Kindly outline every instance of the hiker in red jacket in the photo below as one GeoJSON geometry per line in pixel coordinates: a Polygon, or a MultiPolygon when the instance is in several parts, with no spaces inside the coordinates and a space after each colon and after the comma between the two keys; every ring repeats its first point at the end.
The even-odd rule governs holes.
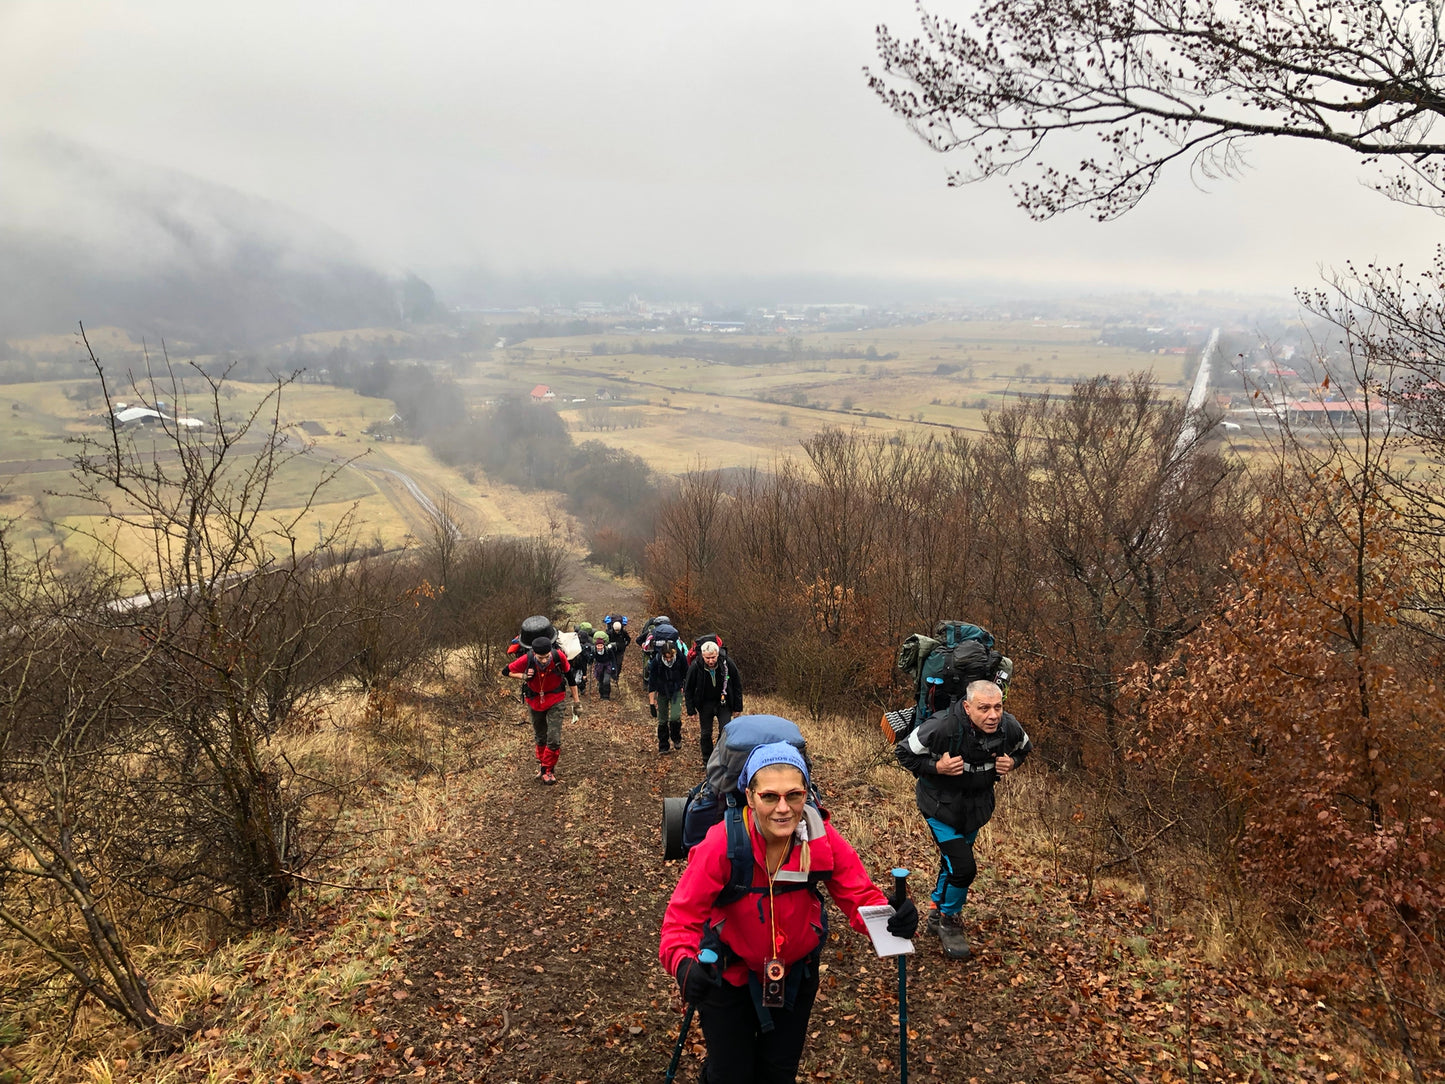
{"type": "MultiPolygon", "coordinates": [[[[684,1000],[696,1006],[708,1049],[702,1079],[707,1084],[789,1084],[795,1080],[819,979],[818,962],[826,937],[823,902],[813,887],[821,882],[856,931],[865,932],[860,907],[891,902],[871,880],[854,850],[815,807],[807,806],[808,774],[802,754],[786,741],[757,746],[749,756],[737,783],[747,799],[743,822],[752,845],[751,891],[726,903],[717,902],[732,874],[726,822],[718,822],[693,850],[662,921],[660,961],[677,980],[684,1000]],[[767,974],[770,968],[781,971],[775,999],[769,997],[767,974]],[[701,948],[712,948],[719,956],[717,964],[702,964],[697,957],[701,948]]],[[[919,915],[912,902],[902,897],[887,925],[893,934],[907,938],[915,934],[919,915]]]]}
{"type": "Polygon", "coordinates": [[[502,671],[504,675],[524,682],[523,695],[529,709],[534,730],[536,758],[538,762],[538,779],[546,785],[556,783],[555,768],[559,758],[562,721],[566,709],[569,663],[563,650],[555,650],[548,637],[539,637],[533,641],[531,648],[507,665],[502,671]]]}

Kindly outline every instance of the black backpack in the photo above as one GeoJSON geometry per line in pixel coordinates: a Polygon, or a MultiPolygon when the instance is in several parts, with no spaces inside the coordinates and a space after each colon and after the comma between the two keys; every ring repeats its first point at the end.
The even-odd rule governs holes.
{"type": "Polygon", "coordinates": [[[702,645],[706,643],[714,643],[719,647],[719,659],[726,659],[727,655],[721,637],[716,634],[703,634],[692,641],[687,652],[687,659],[690,666],[698,658],[702,645]]]}
{"type": "MultiPolygon", "coordinates": [[[[682,798],[664,799],[663,822],[664,858],[685,857],[720,820],[726,823],[730,877],[715,899],[715,906],[724,906],[759,890],[752,885],[754,854],[742,814],[746,805],[737,787],[738,778],[752,750],[758,746],[784,740],[799,750],[807,761],[806,742],[795,723],[774,715],[740,715],[726,725],[708,763],[706,779],[682,798]]],[[[818,893],[818,884],[832,876],[832,870],[813,869],[805,880],[773,883],[774,894],[808,888],[818,893]]],[[[820,816],[826,817],[816,786],[811,782],[811,766],[808,803],[820,816]]]]}
{"type": "Polygon", "coordinates": [[[522,623],[519,637],[516,641],[529,649],[536,638],[543,636],[555,641],[557,636],[557,631],[551,619],[544,615],[537,615],[526,618],[522,623]]]}

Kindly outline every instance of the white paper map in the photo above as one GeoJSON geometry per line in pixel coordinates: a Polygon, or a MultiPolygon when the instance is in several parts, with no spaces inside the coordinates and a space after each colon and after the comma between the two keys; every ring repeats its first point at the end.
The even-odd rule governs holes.
{"type": "Polygon", "coordinates": [[[859,914],[863,918],[878,957],[890,957],[914,952],[914,945],[911,940],[898,937],[888,932],[886,924],[895,912],[893,907],[887,904],[860,907],[859,914]]]}

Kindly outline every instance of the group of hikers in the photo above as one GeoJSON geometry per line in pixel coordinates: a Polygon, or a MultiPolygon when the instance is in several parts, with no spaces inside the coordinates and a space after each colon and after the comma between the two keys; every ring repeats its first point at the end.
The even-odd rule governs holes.
{"type": "MultiPolygon", "coordinates": [[[[571,634],[577,638],[570,658],[554,625],[542,617],[545,629],[530,637],[518,636],[508,648],[511,659],[502,669],[503,676],[520,680],[534,731],[538,781],[554,785],[561,744],[561,730],[570,690],[572,719],[578,717],[589,676],[595,681],[599,699],[608,700],[621,675],[622,660],[633,640],[628,616],[607,614],[598,627],[582,621],[571,634]]],[[[682,716],[697,717],[700,730],[699,749],[705,763],[714,749],[714,726],[720,731],[743,707],[743,688],[740,673],[716,635],[704,634],[688,645],[665,615],[644,624],[638,644],[644,656],[643,677],[651,716],[656,719],[657,751],[665,755],[683,749],[682,716]]]]}
{"type": "MultiPolygon", "coordinates": [[[[917,907],[900,891],[890,897],[870,879],[859,857],[822,809],[802,742],[772,741],[751,747],[725,798],[733,820],[718,819],[692,848],[661,923],[660,959],[700,1021],[707,1048],[701,1079],[706,1084],[780,1083],[795,1082],[819,980],[819,962],[828,932],[823,887],[856,931],[867,934],[861,909],[885,903],[893,908],[886,927],[896,937],[913,939],[921,922],[917,907]]],[[[996,783],[1022,766],[1033,746],[1021,723],[1003,707],[1007,672],[966,681],[956,695],[943,696],[941,678],[918,703],[916,718],[894,742],[895,760],[916,777],[915,801],[940,856],[925,927],[948,959],[965,959],[972,953],[961,913],[978,870],[973,845],[994,812],[996,783]]],[[[717,637],[702,637],[689,648],[670,622],[652,620],[638,639],[645,652],[644,678],[661,754],[682,747],[681,714],[699,716],[701,750],[711,784],[716,773],[712,724],[719,723],[719,735],[742,710],[742,682],[717,637]]],[[[563,708],[571,687],[576,711],[583,691],[567,677],[572,665],[550,637],[539,637],[503,670],[524,682],[537,741],[538,779],[554,783],[563,708]]],[[[592,668],[603,696],[620,673],[620,661],[631,641],[627,619],[608,616],[583,665],[592,668]]]]}

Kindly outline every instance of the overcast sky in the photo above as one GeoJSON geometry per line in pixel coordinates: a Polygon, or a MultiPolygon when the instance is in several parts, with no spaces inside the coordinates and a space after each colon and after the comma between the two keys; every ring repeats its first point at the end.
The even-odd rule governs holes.
{"type": "MultiPolygon", "coordinates": [[[[1318,282],[1320,266],[1375,259],[1421,261],[1439,232],[1437,218],[1395,206],[1361,187],[1366,175],[1349,159],[1282,146],[1254,152],[1251,175],[1200,191],[1179,171],[1137,211],[1104,225],[1079,216],[1037,224],[1016,208],[1002,183],[947,189],[949,158],[928,150],[872,97],[860,69],[872,60],[876,23],[911,33],[917,20],[910,0],[285,0],[0,0],[0,137],[48,133],[139,162],[180,170],[284,205],[352,237],[365,255],[387,271],[478,264],[505,270],[817,271],[1149,286],[1168,289],[1277,290],[1318,282]]],[[[57,202],[0,160],[0,197],[15,215],[57,202]]],[[[945,0],[935,10],[961,14],[964,5],[945,0]]]]}

